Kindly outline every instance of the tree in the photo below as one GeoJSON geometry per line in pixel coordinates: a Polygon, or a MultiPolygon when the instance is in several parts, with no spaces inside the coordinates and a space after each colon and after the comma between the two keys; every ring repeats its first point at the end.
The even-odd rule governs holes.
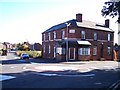
{"type": "Polygon", "coordinates": [[[116,16],[118,16],[118,18],[117,22],[120,23],[120,0],[110,0],[110,1],[103,3],[106,5],[102,7],[104,8],[101,10],[102,14],[102,16],[106,16],[104,17],[108,16],[111,16],[113,18],[116,16]]]}

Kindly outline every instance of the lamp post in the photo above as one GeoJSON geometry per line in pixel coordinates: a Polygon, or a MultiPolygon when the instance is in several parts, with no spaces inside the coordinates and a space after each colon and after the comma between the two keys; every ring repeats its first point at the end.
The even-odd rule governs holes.
{"type": "Polygon", "coordinates": [[[66,60],[68,63],[68,52],[69,54],[68,45],[68,29],[69,31],[68,27],[69,27],[71,23],[65,23],[67,27],[66,30],[67,28],[66,33],[66,60]]]}

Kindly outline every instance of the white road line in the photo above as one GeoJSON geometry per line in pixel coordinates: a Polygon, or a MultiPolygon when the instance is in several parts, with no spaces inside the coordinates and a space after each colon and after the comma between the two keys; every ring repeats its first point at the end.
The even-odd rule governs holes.
{"type": "Polygon", "coordinates": [[[101,82],[97,82],[93,84],[99,85],[102,84],[101,82]]]}
{"type": "Polygon", "coordinates": [[[78,74],[80,75],[76,74],[78,75],[74,74],[76,75],[70,74],[72,75],[59,74],[51,73],[53,74],[47,73],[34,73],[34,74],[46,76],[59,76],[72,77],[86,77],[95,76],[95,74],[78,74]]]}
{"type": "Polygon", "coordinates": [[[16,78],[16,77],[5,75],[0,75],[0,81],[2,81],[12,79],[16,78]]]}

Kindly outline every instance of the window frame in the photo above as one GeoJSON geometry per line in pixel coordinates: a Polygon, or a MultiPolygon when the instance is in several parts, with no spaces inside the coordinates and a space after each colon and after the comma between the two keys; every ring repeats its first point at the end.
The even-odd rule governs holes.
{"type": "Polygon", "coordinates": [[[94,40],[97,40],[97,32],[94,32],[94,40]]]}
{"type": "Polygon", "coordinates": [[[81,31],[81,39],[85,39],[85,31],[81,31]]]}
{"type": "Polygon", "coordinates": [[[65,32],[66,31],[62,30],[62,39],[66,38],[65,37],[65,32]]]}
{"type": "Polygon", "coordinates": [[[108,39],[106,40],[110,41],[111,39],[111,35],[112,34],[108,33],[108,39]]]}
{"type": "Polygon", "coordinates": [[[93,55],[97,55],[97,46],[94,46],[93,49],[93,55]]]}
{"type": "Polygon", "coordinates": [[[90,55],[90,48],[79,48],[78,54],[82,56],[82,55],[86,56],[90,55]]]}
{"type": "Polygon", "coordinates": [[[49,55],[51,52],[50,48],[51,49],[50,45],[49,44],[48,48],[49,52],[48,50],[49,55]]]}
{"type": "Polygon", "coordinates": [[[53,32],[54,35],[53,36],[55,41],[56,37],[56,31],[53,32]]]}
{"type": "Polygon", "coordinates": [[[107,48],[107,54],[108,56],[111,55],[111,47],[109,45],[107,48]]]}

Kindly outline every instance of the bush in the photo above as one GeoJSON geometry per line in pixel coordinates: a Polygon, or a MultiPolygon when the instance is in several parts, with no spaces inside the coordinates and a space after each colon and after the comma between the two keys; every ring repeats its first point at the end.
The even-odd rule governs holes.
{"type": "Polygon", "coordinates": [[[20,56],[23,52],[24,53],[28,54],[31,58],[35,58],[42,57],[42,52],[40,51],[16,51],[16,55],[20,56]]]}

